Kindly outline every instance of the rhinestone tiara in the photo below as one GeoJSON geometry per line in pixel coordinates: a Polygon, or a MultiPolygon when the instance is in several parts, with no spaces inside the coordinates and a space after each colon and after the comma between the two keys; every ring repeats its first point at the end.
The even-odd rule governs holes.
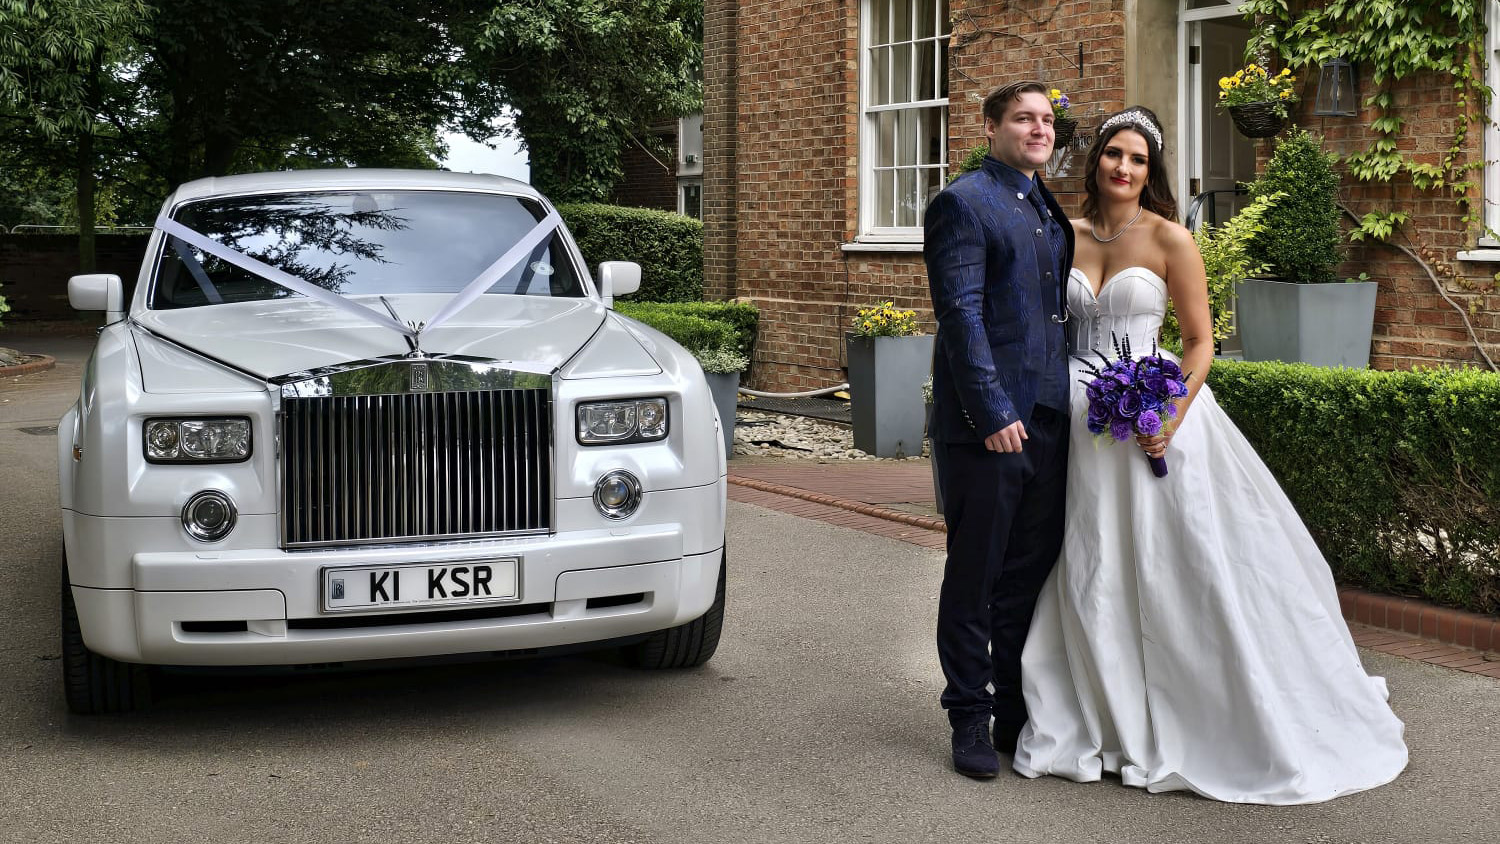
{"type": "Polygon", "coordinates": [[[1163,139],[1160,131],[1144,112],[1132,109],[1121,112],[1109,118],[1100,126],[1099,131],[1101,135],[1108,129],[1118,124],[1127,123],[1142,130],[1156,142],[1158,149],[1163,148],[1163,139]]]}

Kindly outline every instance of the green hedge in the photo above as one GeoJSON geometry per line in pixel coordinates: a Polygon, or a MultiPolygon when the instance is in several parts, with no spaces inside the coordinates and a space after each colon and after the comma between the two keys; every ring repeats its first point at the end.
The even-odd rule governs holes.
{"type": "Polygon", "coordinates": [[[627,298],[639,301],[664,302],[696,302],[703,298],[703,226],[701,221],[684,215],[653,210],[598,204],[563,204],[558,210],[578,244],[592,273],[602,261],[620,260],[637,262],[642,268],[641,290],[627,298]]]}
{"type": "Polygon", "coordinates": [[[1384,593],[1410,596],[1481,613],[1500,614],[1500,425],[1500,374],[1471,370],[1425,370],[1410,372],[1323,369],[1299,364],[1216,362],[1208,379],[1215,396],[1274,473],[1316,539],[1341,583],[1384,593]]]}
{"type": "Polygon", "coordinates": [[[747,357],[752,356],[759,311],[749,303],[729,302],[696,302],[670,303],[621,301],[616,303],[617,312],[647,324],[667,334],[690,351],[697,352],[729,346],[747,357]]]}

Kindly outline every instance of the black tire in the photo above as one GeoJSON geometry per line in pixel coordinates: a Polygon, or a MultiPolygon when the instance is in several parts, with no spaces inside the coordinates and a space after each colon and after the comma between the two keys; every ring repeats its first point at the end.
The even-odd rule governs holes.
{"type": "Polygon", "coordinates": [[[147,707],[150,699],[149,676],[146,666],[121,662],[95,653],[88,648],[84,642],[70,583],[67,565],[64,560],[61,582],[61,628],[65,699],[69,710],[74,713],[88,715],[130,712],[147,707]]]}
{"type": "Polygon", "coordinates": [[[652,634],[644,640],[626,649],[626,656],[632,666],[643,669],[672,669],[696,667],[706,663],[715,654],[720,638],[724,616],[727,555],[727,549],[722,554],[714,602],[704,615],[690,622],[652,634]]]}

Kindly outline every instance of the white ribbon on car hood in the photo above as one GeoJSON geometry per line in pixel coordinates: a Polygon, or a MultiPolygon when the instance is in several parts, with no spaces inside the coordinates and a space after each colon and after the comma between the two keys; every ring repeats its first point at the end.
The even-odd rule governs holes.
{"type": "Polygon", "coordinates": [[[324,288],[313,284],[220,243],[161,214],[154,223],[156,229],[291,291],[301,294],[349,314],[416,339],[422,332],[436,327],[460,312],[522,260],[561,224],[561,218],[554,209],[505,253],[463,288],[423,325],[409,325],[324,288]]]}

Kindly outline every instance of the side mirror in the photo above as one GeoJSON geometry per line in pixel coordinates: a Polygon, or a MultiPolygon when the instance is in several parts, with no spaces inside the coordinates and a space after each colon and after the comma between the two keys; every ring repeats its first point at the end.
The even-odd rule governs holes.
{"type": "Polygon", "coordinates": [[[115,321],[123,317],[124,304],[122,280],[117,274],[100,274],[75,275],[69,279],[68,286],[69,302],[74,309],[82,311],[106,311],[108,321],[115,321]]]}
{"type": "Polygon", "coordinates": [[[612,307],[614,298],[636,292],[639,288],[642,274],[641,266],[635,262],[619,261],[609,261],[599,264],[598,273],[601,295],[607,307],[612,307]]]}

